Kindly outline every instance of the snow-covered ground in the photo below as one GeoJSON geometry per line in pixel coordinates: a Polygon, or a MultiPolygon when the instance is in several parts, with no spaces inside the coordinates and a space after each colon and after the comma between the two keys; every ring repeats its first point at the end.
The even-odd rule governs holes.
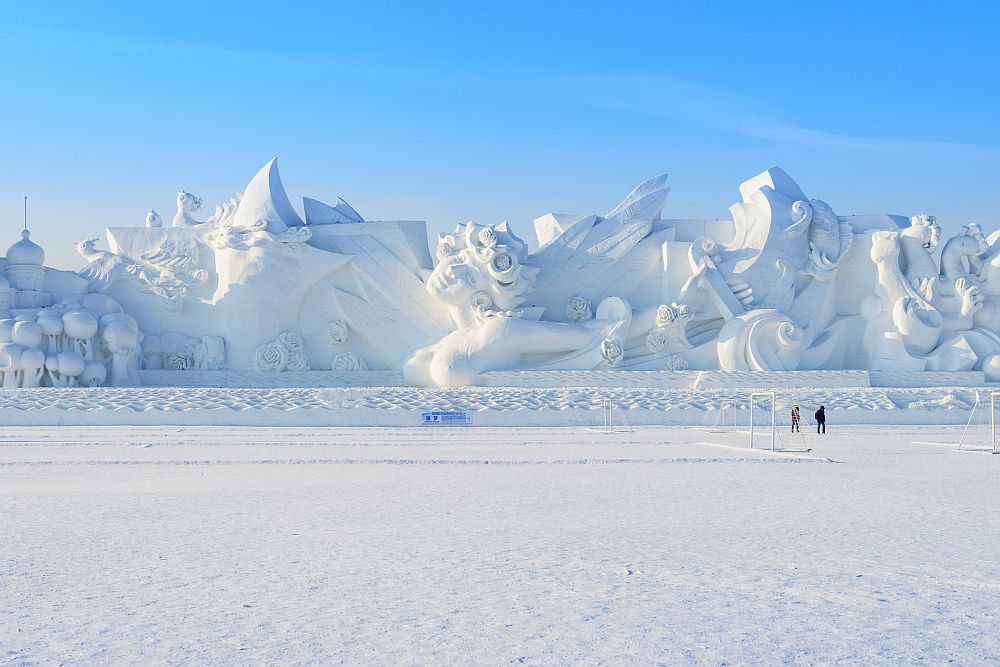
{"type": "MultiPolygon", "coordinates": [[[[3,434],[0,450],[0,663],[20,664],[419,664],[710,663],[995,663],[1000,660],[1000,456],[955,450],[961,427],[838,427],[833,424],[827,436],[785,440],[803,452],[773,454],[745,449],[746,435],[653,426],[611,435],[582,428],[328,429],[201,427],[37,427],[3,434]]],[[[974,446],[986,445],[984,427],[976,427],[974,446]]]]}
{"type": "MultiPolygon", "coordinates": [[[[678,426],[714,424],[720,410],[735,408],[736,423],[744,425],[749,422],[751,387],[738,386],[689,389],[670,387],[588,387],[568,385],[557,387],[471,387],[448,389],[426,389],[410,387],[298,388],[232,388],[181,387],[0,389],[0,411],[7,426],[68,426],[147,425],[205,426],[226,425],[305,427],[332,426],[419,426],[426,411],[463,411],[469,413],[477,426],[588,426],[600,422],[605,400],[612,400],[635,424],[678,426]]],[[[991,389],[980,387],[783,387],[769,385],[755,391],[774,391],[778,415],[788,414],[794,402],[801,405],[807,418],[823,404],[838,424],[965,424],[979,394],[982,407],[989,403],[991,389]]],[[[765,408],[771,399],[762,396],[757,399],[758,407],[765,408]]]]}

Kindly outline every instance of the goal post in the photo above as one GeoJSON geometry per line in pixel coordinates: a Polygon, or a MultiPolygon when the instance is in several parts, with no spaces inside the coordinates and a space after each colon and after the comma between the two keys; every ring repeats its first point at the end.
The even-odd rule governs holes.
{"type": "MultiPolygon", "coordinates": [[[[997,398],[1000,392],[991,392],[990,405],[991,439],[991,450],[993,454],[1000,453],[1000,442],[998,442],[997,433],[997,423],[996,419],[997,411],[997,398]]],[[[978,391],[977,393],[977,400],[978,398],[978,391]]]]}
{"type": "Polygon", "coordinates": [[[619,421],[625,432],[630,433],[634,432],[632,425],[620,403],[610,398],[605,398],[603,401],[604,433],[614,433],[614,417],[617,412],[619,421]]]}
{"type": "MultiPolygon", "coordinates": [[[[977,414],[977,410],[980,408],[981,400],[979,390],[974,390],[975,397],[974,402],[968,419],[962,433],[958,447],[961,450],[968,434],[970,428],[977,414]]],[[[995,425],[992,430],[994,431],[993,437],[995,442],[995,425]]],[[[993,406],[993,401],[991,396],[991,409],[993,406]]]]}
{"type": "Polygon", "coordinates": [[[977,389],[969,417],[965,425],[957,448],[984,451],[980,448],[972,446],[972,443],[981,442],[989,437],[989,442],[985,450],[994,453],[1000,453],[1000,435],[998,435],[997,410],[1000,403],[1000,392],[990,391],[988,402],[984,394],[977,389]],[[987,424],[989,425],[989,435],[987,436],[985,432],[987,424]]]}
{"type": "MultiPolygon", "coordinates": [[[[770,421],[770,451],[776,451],[776,416],[775,412],[776,394],[773,390],[769,392],[752,392],[750,395],[750,448],[754,449],[755,422],[760,423],[760,418],[755,419],[756,415],[766,416],[769,411],[770,421]],[[765,400],[761,402],[770,401],[770,409],[758,410],[757,405],[758,397],[762,397],[765,400]]],[[[764,427],[766,432],[766,424],[759,424],[764,427]]]]}
{"type": "Polygon", "coordinates": [[[696,427],[700,430],[712,432],[725,432],[736,431],[737,427],[737,417],[738,401],[734,398],[721,399],[714,407],[707,409],[703,418],[701,425],[696,427]]]}

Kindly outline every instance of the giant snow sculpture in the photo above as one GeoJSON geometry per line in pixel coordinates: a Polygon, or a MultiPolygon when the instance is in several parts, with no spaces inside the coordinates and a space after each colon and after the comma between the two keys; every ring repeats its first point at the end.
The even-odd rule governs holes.
{"type": "Polygon", "coordinates": [[[332,384],[350,373],[354,384],[384,380],[386,371],[422,387],[475,385],[490,371],[776,371],[860,369],[878,371],[980,371],[991,381],[1000,380],[1000,232],[987,237],[975,223],[941,244],[941,230],[932,216],[841,216],[826,202],[809,198],[783,170],[774,167],[743,183],[729,220],[674,220],[661,217],[668,193],[665,175],[644,182],[606,215],[547,214],[534,221],[535,252],[507,224],[459,224],[429,248],[423,221],[367,221],[342,198],[331,206],[307,197],[301,218],[287,198],[273,159],[238,193],[200,220],[201,199],[188,191],[178,191],[171,225],[151,208],[141,226],[108,228],[106,249],[95,237],[78,242],[77,251],[88,263],[78,274],[43,267],[44,254],[25,232],[0,265],[0,369],[4,387],[138,384],[157,373],[157,383],[211,384],[227,371],[292,385],[319,371],[332,384]]]}
{"type": "Polygon", "coordinates": [[[30,239],[30,232],[25,229],[20,240],[8,249],[4,264],[6,279],[0,280],[0,367],[3,388],[98,386],[107,382],[115,386],[132,386],[138,384],[138,358],[141,335],[138,323],[113,299],[89,292],[86,280],[74,274],[43,267],[44,251],[30,239]]]}

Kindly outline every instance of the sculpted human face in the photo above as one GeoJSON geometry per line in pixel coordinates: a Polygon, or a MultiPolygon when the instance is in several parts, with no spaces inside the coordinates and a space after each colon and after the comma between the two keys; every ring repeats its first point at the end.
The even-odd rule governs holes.
{"type": "Polygon", "coordinates": [[[426,289],[433,296],[450,305],[467,305],[475,293],[482,290],[481,286],[485,278],[477,267],[469,262],[467,251],[461,251],[453,255],[447,255],[441,259],[426,282],[426,289]]]}

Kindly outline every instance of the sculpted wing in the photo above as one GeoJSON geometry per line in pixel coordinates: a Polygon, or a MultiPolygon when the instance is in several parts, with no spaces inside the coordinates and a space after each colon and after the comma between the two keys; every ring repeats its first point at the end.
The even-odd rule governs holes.
{"type": "Polygon", "coordinates": [[[660,235],[652,233],[669,192],[665,184],[667,176],[661,175],[643,182],[605,217],[597,216],[579,217],[550,214],[534,221],[540,237],[550,234],[553,227],[560,230],[555,237],[528,259],[528,264],[540,270],[536,290],[527,299],[532,305],[544,307],[548,318],[563,319],[566,301],[577,293],[593,301],[612,295],[625,297],[638,286],[650,268],[654,267],[659,255],[660,235]]]}

